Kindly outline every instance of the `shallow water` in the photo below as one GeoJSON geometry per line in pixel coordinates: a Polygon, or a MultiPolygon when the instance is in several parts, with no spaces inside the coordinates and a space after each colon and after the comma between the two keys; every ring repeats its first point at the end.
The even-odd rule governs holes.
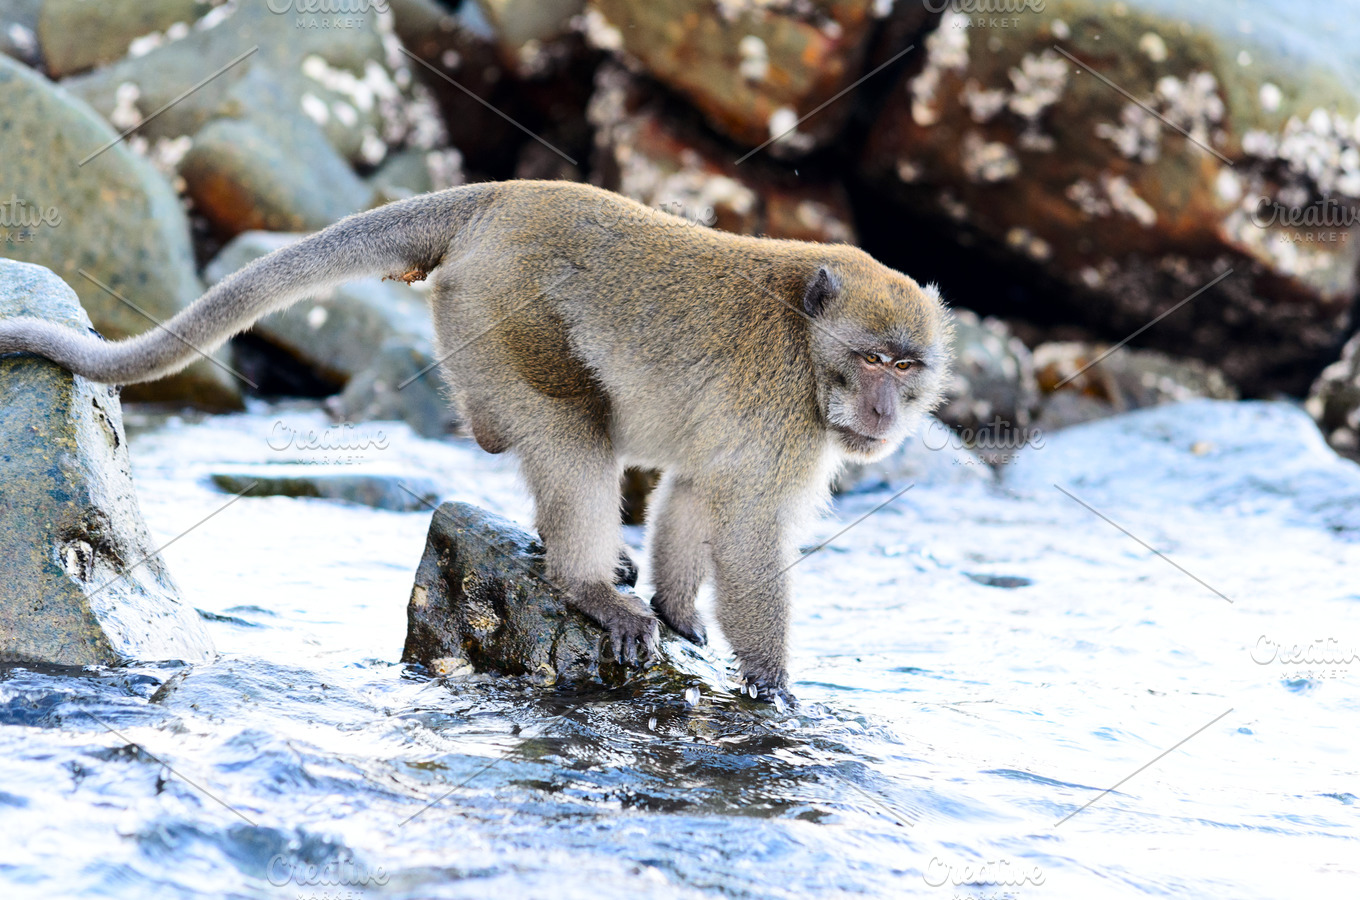
{"type": "Polygon", "coordinates": [[[423,441],[396,424],[361,426],[345,433],[346,451],[313,450],[298,435],[327,426],[317,413],[277,409],[134,429],[132,453],[144,514],[163,553],[187,600],[202,611],[221,655],[213,665],[70,673],[10,669],[0,679],[0,893],[7,897],[634,897],[638,896],[1211,897],[1354,896],[1360,886],[1360,778],[1357,769],[1360,658],[1324,666],[1269,660],[1272,644],[1360,649],[1359,469],[1338,467],[1314,446],[1238,447],[1242,423],[1215,406],[1168,413],[1164,454],[1064,433],[1025,451],[1007,490],[984,484],[895,486],[842,497],[805,543],[811,548],[872,513],[795,568],[794,689],[803,702],[795,716],[747,704],[722,686],[725,647],[714,647],[698,703],[642,679],[617,691],[554,695],[505,678],[427,679],[400,666],[406,601],[430,516],[276,497],[231,499],[206,480],[213,468],[272,462],[327,462],[436,480],[447,499],[469,500],[528,525],[528,504],[509,458],[487,456],[468,443],[423,441]],[[1183,440],[1203,430],[1210,451],[1183,440]]]}

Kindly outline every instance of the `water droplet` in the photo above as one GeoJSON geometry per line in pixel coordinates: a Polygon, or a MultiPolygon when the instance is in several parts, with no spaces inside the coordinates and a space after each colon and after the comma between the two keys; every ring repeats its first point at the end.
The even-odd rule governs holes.
{"type": "Polygon", "coordinates": [[[759,692],[757,685],[753,683],[747,684],[747,692],[750,698],[754,699],[758,698],[759,692]]]}
{"type": "Polygon", "coordinates": [[[655,716],[651,716],[648,721],[648,727],[649,731],[656,731],[657,719],[655,716]]]}
{"type": "Polygon", "coordinates": [[[699,688],[695,686],[690,686],[684,693],[684,698],[687,703],[692,706],[697,706],[700,696],[700,692],[699,688]]]}

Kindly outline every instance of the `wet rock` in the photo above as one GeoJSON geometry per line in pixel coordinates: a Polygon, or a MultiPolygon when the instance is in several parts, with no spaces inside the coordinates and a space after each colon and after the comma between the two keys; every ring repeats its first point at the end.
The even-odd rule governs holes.
{"type": "Polygon", "coordinates": [[[1042,447],[1023,449],[1014,464],[1003,470],[1003,486],[1021,493],[1052,496],[1056,483],[1118,522],[1117,509],[1130,507],[1164,510],[1186,505],[1256,515],[1271,511],[1296,524],[1325,528],[1348,539],[1360,540],[1360,466],[1332,451],[1308,414],[1292,403],[1200,399],[1132,412],[1050,434],[1042,447]]]}
{"type": "Polygon", "coordinates": [[[986,429],[1017,428],[1028,425],[1038,404],[1038,391],[1031,354],[1022,342],[1012,335],[1004,323],[992,318],[981,319],[968,309],[954,309],[954,333],[951,381],[937,416],[952,427],[978,432],[986,429]]]}
{"type": "Polygon", "coordinates": [[[271,465],[230,471],[212,473],[209,477],[215,486],[230,494],[246,494],[251,497],[274,496],[335,500],[379,509],[406,512],[433,508],[438,501],[441,493],[437,485],[429,479],[408,477],[391,474],[357,473],[338,467],[311,465],[271,465]]]}
{"type": "Polygon", "coordinates": [[[800,4],[723,2],[715,4],[705,0],[593,0],[586,18],[588,36],[599,48],[621,53],[690,101],[717,130],[752,148],[778,137],[767,152],[798,155],[829,141],[843,126],[853,104],[831,104],[799,125],[797,121],[850,85],[859,75],[874,21],[874,0],[800,4]]]}
{"type": "Polygon", "coordinates": [[[1234,400],[1238,398],[1237,390],[1218,369],[1194,359],[1174,359],[1156,351],[1120,348],[1111,353],[1101,345],[1079,342],[1053,342],[1036,346],[1033,356],[1037,381],[1045,396],[1037,424],[1050,430],[1130,410],[1199,398],[1234,400]]]}
{"type": "Polygon", "coordinates": [[[1313,384],[1305,406],[1322,429],[1332,447],[1338,451],[1353,457],[1360,456],[1360,333],[1350,339],[1344,347],[1340,359],[1328,366],[1313,384]]]}
{"type": "MultiPolygon", "coordinates": [[[[196,611],[180,602],[176,587],[143,522],[133,486],[119,400],[115,389],[84,380],[41,358],[16,354],[0,359],[0,431],[5,449],[0,469],[0,660],[77,666],[118,664],[135,660],[203,660],[213,655],[213,646],[196,611]]],[[[38,316],[85,332],[93,329],[74,292],[55,275],[42,267],[0,258],[0,316],[38,316]]]]}
{"type": "Polygon", "coordinates": [[[94,3],[83,0],[42,0],[37,26],[42,53],[48,74],[59,78],[117,60],[128,54],[130,45],[164,39],[162,32],[176,33],[187,32],[190,25],[211,8],[199,0],[104,0],[94,3]]]}
{"type": "Polygon", "coordinates": [[[1354,123],[1360,104],[1353,67],[1331,64],[1349,56],[1360,30],[1341,12],[1319,12],[1328,22],[1303,25],[1284,2],[1242,5],[1222,0],[1187,5],[1151,0],[1113,6],[1092,0],[1050,0],[1005,17],[1004,30],[988,18],[947,9],[879,116],[862,159],[872,185],[895,196],[901,206],[1058,289],[1037,291],[1049,308],[1027,311],[1039,318],[1073,318],[1115,341],[1168,314],[1138,339],[1146,346],[1211,362],[1248,393],[1300,392],[1349,326],[1360,248],[1354,217],[1344,213],[1360,199],[1360,138],[1354,123]],[[1203,295],[1171,310],[1211,283],[1203,295]]]}
{"type": "Polygon", "coordinates": [[[877,490],[885,487],[901,489],[911,485],[960,485],[974,483],[991,483],[995,480],[992,466],[1009,460],[998,460],[994,463],[969,449],[962,437],[936,418],[928,416],[914,434],[906,440],[901,448],[885,459],[872,463],[849,463],[838,474],[833,485],[833,492],[840,493],[877,490]]]}
{"type": "Polygon", "coordinates": [[[684,121],[687,116],[648,91],[642,83],[617,66],[603,66],[596,75],[596,91],[587,114],[595,128],[595,179],[600,185],[674,215],[689,225],[715,227],[724,231],[798,240],[854,243],[856,239],[850,207],[844,189],[836,182],[817,183],[755,160],[737,166],[731,152],[684,121]]]}
{"type": "MultiPolygon", "coordinates": [[[[6,257],[48,266],[73,287],[98,330],[110,340],[140,333],[169,318],[200,295],[203,288],[195,273],[187,219],[167,181],[122,143],[113,143],[117,134],[85,105],[45,79],[5,57],[0,57],[0,131],[5,149],[0,155],[0,183],[8,196],[0,197],[0,251],[6,257]]],[[[236,380],[223,369],[202,359],[178,375],[125,390],[124,398],[194,404],[209,409],[237,409],[242,404],[236,380]]]]}
{"type": "Polygon", "coordinates": [[[532,536],[497,516],[465,503],[445,503],[435,512],[408,606],[408,633],[401,661],[421,664],[437,675],[474,671],[526,676],[543,685],[597,683],[616,686],[629,678],[629,670],[615,661],[609,636],[584,615],[568,609],[557,590],[546,581],[542,547],[532,536]]]}

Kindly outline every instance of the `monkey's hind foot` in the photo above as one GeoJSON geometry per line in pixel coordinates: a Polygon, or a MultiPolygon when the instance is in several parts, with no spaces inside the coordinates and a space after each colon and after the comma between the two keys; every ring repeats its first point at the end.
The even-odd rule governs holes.
{"type": "Polygon", "coordinates": [[[597,622],[608,631],[615,655],[619,662],[634,666],[640,665],[640,658],[655,658],[657,650],[657,620],[649,608],[636,596],[618,591],[613,585],[592,583],[583,585],[569,595],[568,603],[597,622]]]}
{"type": "Polygon", "coordinates": [[[691,605],[687,612],[682,613],[667,609],[667,605],[664,600],[660,600],[654,595],[651,605],[658,617],[672,630],[697,646],[706,646],[707,642],[706,629],[697,610],[691,605]]]}
{"type": "Polygon", "coordinates": [[[759,702],[772,704],[781,712],[787,709],[795,708],[798,704],[797,698],[783,685],[765,681],[748,679],[745,684],[743,691],[748,697],[759,702]]]}

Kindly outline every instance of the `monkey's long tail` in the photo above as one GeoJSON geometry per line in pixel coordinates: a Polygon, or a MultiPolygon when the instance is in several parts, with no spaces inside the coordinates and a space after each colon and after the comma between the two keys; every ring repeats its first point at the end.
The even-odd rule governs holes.
{"type": "Polygon", "coordinates": [[[469,220],[481,186],[470,186],[412,198],[348,217],[317,233],[256,260],[224,280],[160,326],[132,338],[112,342],[37,318],[0,319],[0,353],[26,351],[41,355],[86,378],[103,383],[125,384],[154,380],[182,369],[199,355],[209,353],[260,318],[328,288],[359,277],[429,272],[439,264],[456,232],[469,220]]]}

